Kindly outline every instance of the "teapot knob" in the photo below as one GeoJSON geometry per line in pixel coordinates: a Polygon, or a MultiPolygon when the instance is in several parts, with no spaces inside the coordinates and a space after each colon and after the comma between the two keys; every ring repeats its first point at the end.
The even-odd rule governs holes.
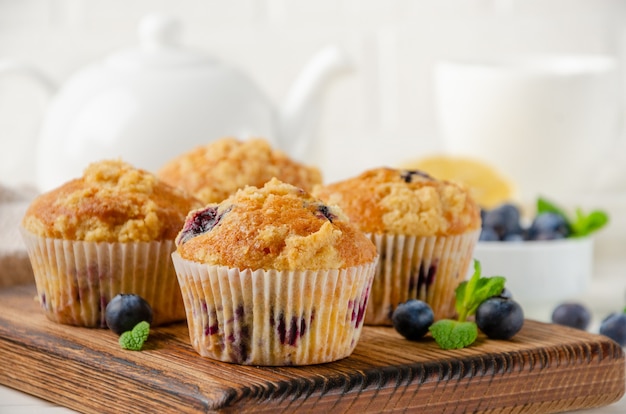
{"type": "Polygon", "coordinates": [[[141,47],[147,50],[157,50],[169,47],[174,47],[179,46],[180,42],[181,26],[180,22],[176,19],[170,16],[158,14],[151,14],[142,18],[138,27],[138,34],[140,41],[141,47]]]}

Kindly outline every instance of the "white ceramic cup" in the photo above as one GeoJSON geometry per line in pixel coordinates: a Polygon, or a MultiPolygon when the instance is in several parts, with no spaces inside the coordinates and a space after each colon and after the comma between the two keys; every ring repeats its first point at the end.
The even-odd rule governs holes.
{"type": "Polygon", "coordinates": [[[616,144],[621,132],[620,86],[617,62],[613,57],[587,55],[582,56],[547,56],[517,57],[484,62],[439,62],[435,68],[435,100],[440,132],[444,147],[450,154],[476,157],[489,162],[515,182],[521,199],[530,202],[540,195],[553,198],[593,189],[596,174],[607,156],[616,144]]]}

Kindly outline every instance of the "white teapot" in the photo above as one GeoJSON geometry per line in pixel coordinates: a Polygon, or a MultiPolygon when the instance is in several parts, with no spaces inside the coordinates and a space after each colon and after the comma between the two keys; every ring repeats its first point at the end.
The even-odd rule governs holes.
{"type": "Polygon", "coordinates": [[[140,48],[118,52],[81,70],[59,89],[42,71],[28,64],[9,60],[0,63],[0,72],[19,72],[32,77],[54,95],[45,115],[37,146],[36,167],[37,187],[45,191],[81,174],[87,164],[100,159],[120,157],[138,167],[155,171],[172,157],[195,147],[225,136],[234,136],[244,139],[250,136],[261,136],[297,159],[305,161],[313,140],[320,91],[331,77],[350,66],[347,56],[339,47],[331,46],[321,50],[304,69],[294,83],[283,108],[275,109],[258,87],[244,74],[206,55],[179,47],[180,24],[173,18],[150,14],[139,23],[140,48]]]}

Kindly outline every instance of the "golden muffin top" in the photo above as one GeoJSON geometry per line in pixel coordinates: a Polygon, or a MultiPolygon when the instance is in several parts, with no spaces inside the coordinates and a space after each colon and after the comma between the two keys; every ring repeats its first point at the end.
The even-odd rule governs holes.
{"type": "Polygon", "coordinates": [[[322,175],[317,168],[303,165],[291,159],[281,151],[273,149],[265,139],[255,138],[243,141],[228,137],[196,148],[175,158],[162,167],[157,174],[163,180],[173,186],[179,186],[206,203],[215,203],[223,200],[239,189],[243,188],[247,185],[260,187],[274,177],[282,181],[311,192],[313,186],[322,182],[322,175]]]}
{"type": "Polygon", "coordinates": [[[316,186],[312,194],[327,203],[339,205],[352,221],[364,232],[381,234],[385,233],[418,236],[442,236],[455,235],[479,229],[481,224],[480,208],[470,195],[469,191],[460,184],[436,179],[423,172],[415,170],[402,170],[382,167],[366,171],[358,176],[325,186],[316,186]]]}
{"type": "Polygon", "coordinates": [[[196,262],[242,269],[310,270],[339,269],[371,263],[376,258],[376,248],[366,235],[352,224],[338,207],[328,206],[301,189],[273,178],[261,188],[251,186],[245,187],[218,204],[211,204],[204,208],[191,212],[176,240],[178,252],[182,258],[196,262]]]}
{"type": "Polygon", "coordinates": [[[188,194],[157,179],[155,175],[143,170],[137,169],[120,160],[106,160],[90,164],[85,170],[82,177],[72,180],[34,199],[26,212],[22,222],[23,227],[32,233],[43,237],[96,242],[122,242],[164,240],[173,240],[182,226],[188,212],[202,206],[201,202],[188,194]]]}

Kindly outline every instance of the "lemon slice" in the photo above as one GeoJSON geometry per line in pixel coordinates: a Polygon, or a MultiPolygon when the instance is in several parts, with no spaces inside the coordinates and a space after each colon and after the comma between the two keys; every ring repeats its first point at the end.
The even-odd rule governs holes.
{"type": "Polygon", "coordinates": [[[516,191],[514,184],[499,171],[487,162],[473,158],[445,155],[433,155],[426,157],[406,162],[400,165],[400,168],[409,169],[417,169],[425,172],[438,179],[460,182],[468,188],[476,201],[481,207],[489,209],[505,202],[514,200],[516,191]]]}

